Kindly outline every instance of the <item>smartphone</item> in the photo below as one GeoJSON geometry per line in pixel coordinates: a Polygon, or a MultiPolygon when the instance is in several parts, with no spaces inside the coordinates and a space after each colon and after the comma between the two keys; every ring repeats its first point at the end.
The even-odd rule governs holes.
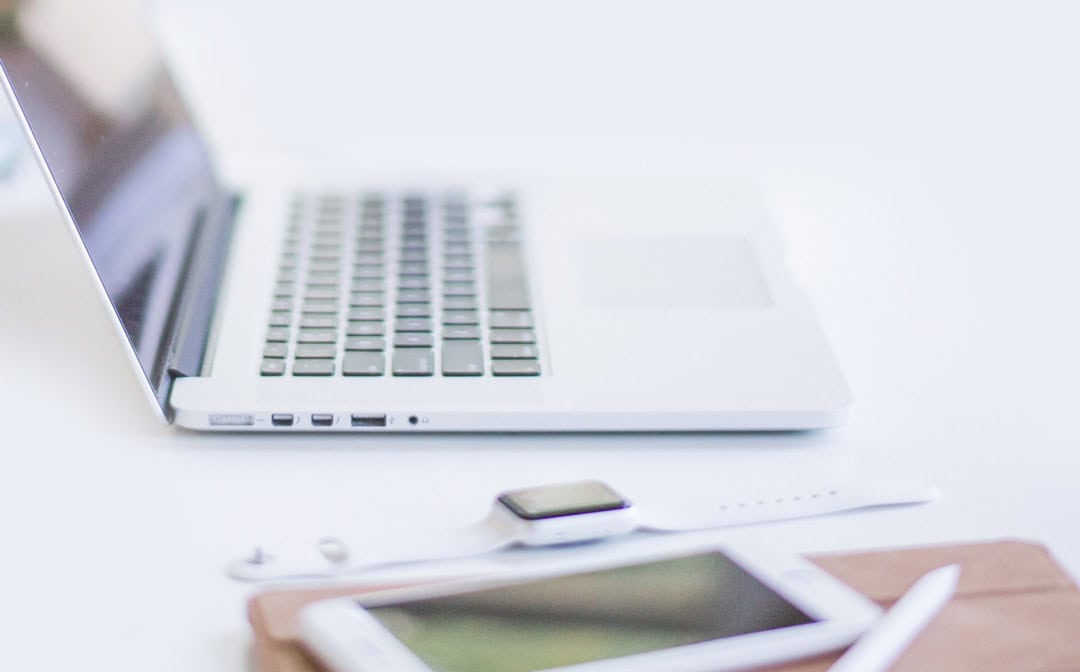
{"type": "Polygon", "coordinates": [[[868,628],[881,613],[878,607],[816,566],[796,556],[756,547],[711,544],[631,544],[588,554],[569,548],[554,560],[514,569],[499,578],[457,580],[312,603],[301,612],[298,626],[303,644],[321,663],[334,672],[393,671],[422,672],[674,672],[738,670],[814,655],[846,646],[868,628]]]}

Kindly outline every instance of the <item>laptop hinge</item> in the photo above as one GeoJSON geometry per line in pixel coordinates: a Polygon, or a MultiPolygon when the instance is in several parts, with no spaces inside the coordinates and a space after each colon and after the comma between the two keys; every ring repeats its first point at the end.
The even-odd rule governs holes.
{"type": "Polygon", "coordinates": [[[175,378],[199,375],[209,340],[209,334],[222,279],[235,217],[241,203],[240,196],[233,194],[221,194],[198,214],[199,220],[193,228],[182,275],[182,281],[178,283],[166,331],[167,341],[158,362],[154,366],[153,379],[165,383],[158,387],[161,404],[170,420],[171,412],[166,402],[175,378]]]}

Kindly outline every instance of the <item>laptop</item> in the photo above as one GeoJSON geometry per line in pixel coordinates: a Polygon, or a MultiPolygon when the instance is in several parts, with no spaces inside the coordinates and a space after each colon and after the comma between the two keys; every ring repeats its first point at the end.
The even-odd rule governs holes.
{"type": "Polygon", "coordinates": [[[117,12],[115,3],[22,2],[4,10],[0,39],[5,88],[70,230],[76,239],[148,396],[164,420],[194,430],[289,432],[457,432],[802,430],[832,426],[844,420],[851,394],[811,307],[786,266],[783,247],[751,187],[736,180],[552,177],[475,183],[471,180],[386,182],[339,174],[317,179],[268,178],[264,170],[222,175],[148,29],[136,15],[93,17],[92,12],[117,12]]]}

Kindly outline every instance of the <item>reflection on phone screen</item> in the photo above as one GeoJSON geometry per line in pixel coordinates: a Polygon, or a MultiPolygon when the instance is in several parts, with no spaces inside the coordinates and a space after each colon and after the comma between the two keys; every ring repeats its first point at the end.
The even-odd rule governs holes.
{"type": "Polygon", "coordinates": [[[809,623],[814,620],[721,553],[710,553],[472,592],[366,609],[429,667],[440,672],[528,672],[634,654],[809,623]]]}

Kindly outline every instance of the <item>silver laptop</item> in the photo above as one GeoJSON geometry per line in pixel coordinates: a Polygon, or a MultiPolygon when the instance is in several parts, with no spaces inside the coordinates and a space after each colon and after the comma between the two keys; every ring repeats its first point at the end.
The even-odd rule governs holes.
{"type": "Polygon", "coordinates": [[[0,41],[6,88],[70,228],[77,237],[148,394],[163,418],[190,429],[232,431],[669,431],[810,429],[840,423],[850,402],[850,393],[806,299],[785,267],[782,247],[748,186],[734,181],[534,179],[491,185],[460,178],[434,183],[387,183],[343,177],[282,181],[258,171],[221,177],[169,74],[135,18],[70,26],[71,14],[41,2],[16,4],[4,15],[0,41]]]}

